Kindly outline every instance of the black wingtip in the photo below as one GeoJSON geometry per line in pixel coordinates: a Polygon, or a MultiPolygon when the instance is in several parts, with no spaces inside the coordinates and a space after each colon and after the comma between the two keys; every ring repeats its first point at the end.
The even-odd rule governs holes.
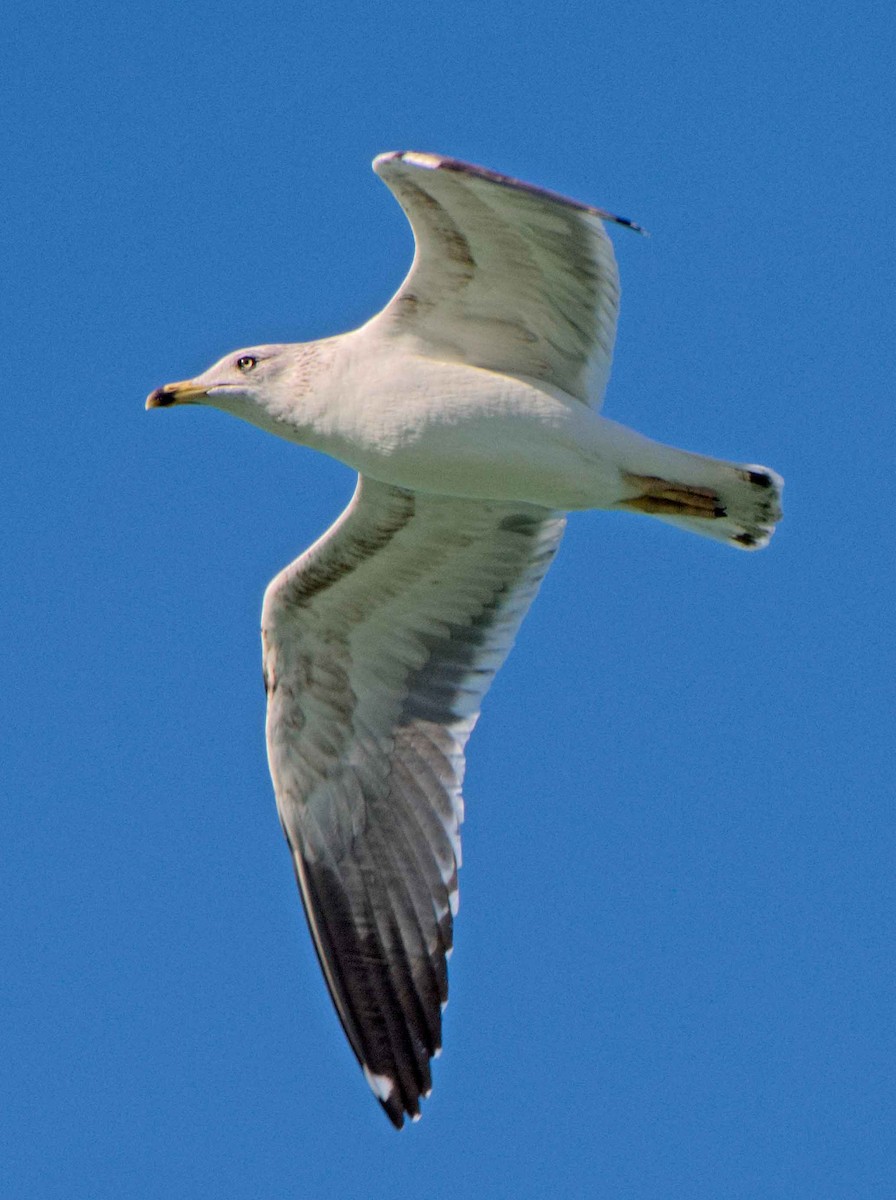
{"type": "Polygon", "coordinates": [[[379,1102],[383,1110],[394,1128],[400,1130],[404,1127],[405,1121],[405,1116],[403,1108],[397,1098],[393,1096],[388,1100],[379,1102]]]}
{"type": "Polygon", "coordinates": [[[613,216],[607,219],[612,219],[615,223],[632,230],[644,237],[650,237],[651,235],[649,231],[639,224],[627,218],[617,216],[613,216]]]}

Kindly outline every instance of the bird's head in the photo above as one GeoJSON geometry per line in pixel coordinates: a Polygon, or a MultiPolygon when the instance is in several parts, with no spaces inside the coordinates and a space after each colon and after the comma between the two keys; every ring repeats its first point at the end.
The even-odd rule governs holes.
{"type": "Polygon", "coordinates": [[[283,384],[290,365],[290,357],[286,352],[289,347],[276,345],[264,345],[234,351],[224,357],[195,378],[166,384],[150,393],[146,401],[146,409],[160,408],[188,404],[205,404],[220,408],[247,419],[253,420],[252,409],[268,406],[263,402],[283,384]]]}

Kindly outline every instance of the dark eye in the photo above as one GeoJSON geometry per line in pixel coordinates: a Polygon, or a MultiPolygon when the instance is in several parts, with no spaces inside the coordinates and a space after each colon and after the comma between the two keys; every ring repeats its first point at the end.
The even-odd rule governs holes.
{"type": "Polygon", "coordinates": [[[258,361],[254,356],[244,355],[237,359],[236,364],[237,368],[242,372],[247,372],[254,368],[258,361]]]}

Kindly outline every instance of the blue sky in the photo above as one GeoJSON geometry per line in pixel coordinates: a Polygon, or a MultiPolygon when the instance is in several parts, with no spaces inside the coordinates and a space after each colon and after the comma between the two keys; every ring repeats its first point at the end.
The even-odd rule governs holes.
{"type": "Polygon", "coordinates": [[[891,6],[785,3],[564,5],[245,4],[20,6],[5,20],[0,236],[5,392],[0,478],[4,500],[0,793],[0,1006],[4,1029],[0,1153],[2,1194],[19,1197],[360,1197],[848,1198],[892,1196],[893,950],[893,20],[891,6]],[[360,324],[390,296],[410,261],[412,241],[399,208],[368,168],[377,151],[437,150],[508,172],[641,220],[652,239],[614,231],[625,296],[606,414],[687,449],[769,464],[786,476],[785,519],[768,551],[748,556],[631,515],[578,515],[471,741],[460,909],[443,1054],[422,1123],[396,1135],[371,1098],[333,1015],[305,927],[266,772],[258,622],[264,584],[333,520],[353,488],[347,469],[205,409],[145,414],[146,392],[251,342],[311,339],[360,324]]]}

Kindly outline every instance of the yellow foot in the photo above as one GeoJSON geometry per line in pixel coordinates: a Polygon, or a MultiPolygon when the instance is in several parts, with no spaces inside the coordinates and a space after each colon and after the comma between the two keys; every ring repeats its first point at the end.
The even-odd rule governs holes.
{"type": "Polygon", "coordinates": [[[671,516],[717,519],[727,516],[726,510],[720,503],[718,493],[711,489],[671,482],[658,477],[634,475],[625,473],[623,477],[626,484],[638,490],[634,497],[617,502],[615,507],[638,512],[671,516]]]}

